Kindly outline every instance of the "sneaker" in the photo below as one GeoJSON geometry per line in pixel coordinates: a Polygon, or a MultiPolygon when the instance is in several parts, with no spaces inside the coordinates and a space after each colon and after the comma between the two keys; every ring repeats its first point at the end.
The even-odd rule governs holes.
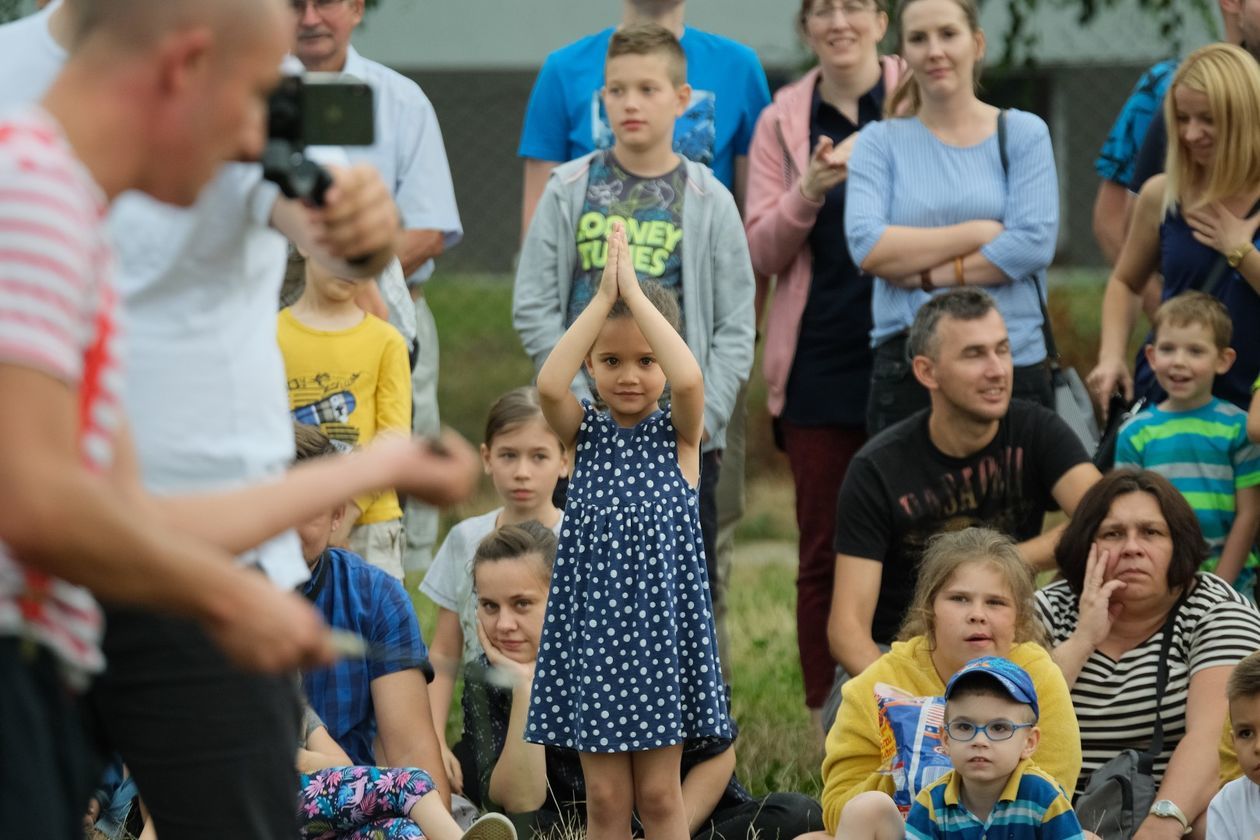
{"type": "Polygon", "coordinates": [[[503,814],[491,812],[477,819],[462,836],[461,840],[517,840],[517,832],[511,821],[503,814]]]}

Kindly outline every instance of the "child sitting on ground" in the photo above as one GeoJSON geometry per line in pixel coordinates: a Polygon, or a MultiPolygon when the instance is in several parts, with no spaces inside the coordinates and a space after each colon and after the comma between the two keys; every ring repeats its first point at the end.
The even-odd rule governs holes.
{"type": "Polygon", "coordinates": [[[1206,834],[1209,840],[1251,840],[1260,834],[1260,651],[1245,658],[1236,665],[1228,681],[1226,691],[1229,703],[1230,725],[1234,747],[1243,776],[1228,783],[1214,796],[1208,808],[1206,834]]]}
{"type": "Polygon", "coordinates": [[[1260,448],[1247,440],[1247,414],[1231,403],[1212,395],[1214,379],[1230,370],[1236,354],[1231,347],[1232,321],[1220,300],[1201,292],[1188,292],[1164,301],[1153,317],[1153,342],[1145,347],[1146,357],[1167,399],[1132,418],[1121,428],[1117,441],[1115,465],[1150,469],[1166,477],[1184,496],[1194,510],[1209,548],[1209,559],[1201,570],[1215,572],[1248,598],[1255,598],[1256,568],[1260,560],[1252,549],[1260,522],[1260,448]]]}
{"type": "Polygon", "coordinates": [[[961,837],[973,840],[988,836],[1045,840],[1079,840],[1085,836],[1066,795],[1056,781],[1030,761],[1040,739],[1039,708],[1035,687],[1027,672],[1006,658],[989,656],[972,660],[952,677],[946,687],[942,742],[954,768],[921,792],[904,823],[893,800],[864,799],[860,804],[869,809],[881,800],[887,803],[878,813],[868,812],[861,821],[842,818],[842,824],[859,828],[845,835],[845,840],[935,840],[946,837],[961,837]]]}
{"type": "MultiPolygon", "coordinates": [[[[364,444],[380,433],[391,429],[409,435],[411,430],[411,381],[408,348],[401,334],[388,323],[364,311],[354,302],[360,283],[334,276],[314,260],[306,260],[306,285],[294,305],[279,312],[277,338],[285,363],[291,413],[299,424],[317,425],[330,438],[352,446],[364,444]]],[[[402,580],[403,529],[401,508],[396,492],[388,490],[355,500],[348,547],[371,564],[402,580]]]]}
{"type": "Polygon", "coordinates": [[[563,445],[544,419],[536,388],[520,387],[503,394],[490,408],[481,453],[484,467],[502,504],[492,511],[465,519],[450,529],[421,584],[419,590],[439,607],[429,655],[436,675],[428,688],[437,731],[452,788],[480,805],[485,795],[474,773],[464,778],[464,766],[473,766],[473,757],[466,752],[458,757],[448,748],[444,737],[457,678],[463,665],[477,662],[484,654],[477,637],[477,605],[473,593],[472,562],[477,545],[495,529],[534,520],[558,534],[563,514],[553,503],[553,493],[560,478],[568,473],[568,461],[563,445]]]}
{"type": "Polygon", "coordinates": [[[1003,657],[982,657],[967,664],[947,684],[943,743],[954,769],[919,794],[906,822],[906,836],[915,840],[953,836],[981,837],[994,830],[1009,838],[1024,837],[1058,840],[1083,837],[1082,828],[1062,788],[1029,759],[1040,739],[1038,698],[1032,681],[1026,671],[1003,657]]]}

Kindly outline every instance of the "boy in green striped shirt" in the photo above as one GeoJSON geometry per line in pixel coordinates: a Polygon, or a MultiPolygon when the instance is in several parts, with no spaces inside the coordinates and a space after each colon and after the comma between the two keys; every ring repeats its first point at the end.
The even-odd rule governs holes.
{"type": "Polygon", "coordinates": [[[1201,292],[1188,292],[1168,300],[1154,313],[1153,342],[1145,347],[1146,356],[1167,399],[1132,418],[1119,430],[1115,467],[1133,466],[1159,472],[1178,488],[1196,513],[1210,552],[1202,570],[1214,572],[1254,601],[1258,558],[1252,548],[1260,521],[1260,448],[1247,439],[1247,412],[1212,395],[1213,381],[1232,366],[1236,353],[1230,346],[1233,325],[1223,305],[1215,298],[1201,292]]]}

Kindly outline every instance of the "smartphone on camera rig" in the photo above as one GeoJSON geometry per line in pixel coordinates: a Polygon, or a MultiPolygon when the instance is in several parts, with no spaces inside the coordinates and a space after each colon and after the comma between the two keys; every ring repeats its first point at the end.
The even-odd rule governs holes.
{"type": "Polygon", "coordinates": [[[332,179],[328,171],[305,155],[306,149],[312,146],[368,146],[374,143],[374,101],[372,89],[363,82],[350,80],[338,73],[306,73],[301,76],[285,76],[269,99],[268,138],[262,157],[264,177],[278,185],[285,196],[315,206],[322,206],[332,179]]]}

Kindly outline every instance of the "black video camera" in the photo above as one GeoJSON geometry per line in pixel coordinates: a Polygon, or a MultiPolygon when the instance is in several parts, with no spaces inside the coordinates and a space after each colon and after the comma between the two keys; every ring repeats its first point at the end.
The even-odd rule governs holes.
{"type": "Polygon", "coordinates": [[[374,144],[374,103],[372,89],[362,82],[345,80],[339,73],[308,73],[301,76],[286,76],[269,98],[268,139],[262,158],[264,177],[278,185],[285,196],[317,206],[323,205],[325,193],[331,184],[331,175],[322,167],[305,156],[305,149],[310,146],[368,146],[374,144]]]}

